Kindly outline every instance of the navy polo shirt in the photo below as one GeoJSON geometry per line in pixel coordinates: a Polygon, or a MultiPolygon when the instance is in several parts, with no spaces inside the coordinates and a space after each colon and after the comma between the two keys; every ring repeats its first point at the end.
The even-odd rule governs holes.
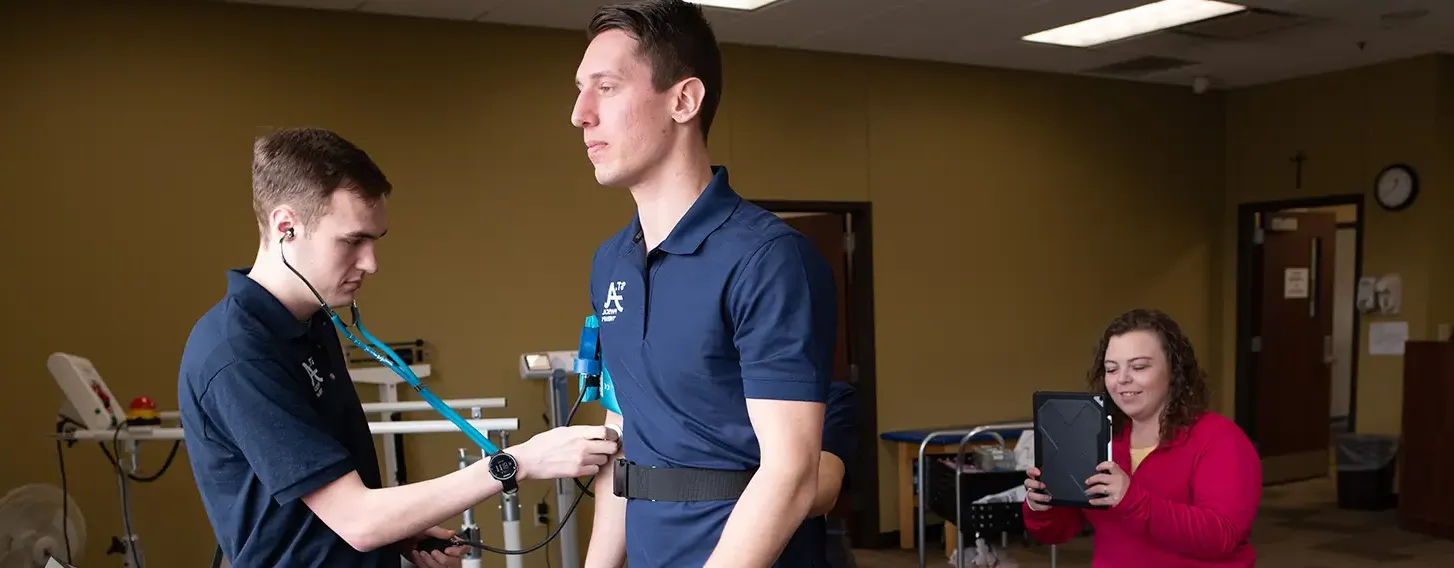
{"type": "Polygon", "coordinates": [[[323,523],[300,498],[355,470],[368,488],[381,488],[379,468],[366,416],[348,373],[336,330],[322,310],[306,321],[299,321],[269,292],[247,276],[245,269],[227,272],[227,295],[200,318],[191,332],[182,357],[178,389],[181,420],[193,474],[218,542],[233,567],[398,567],[399,553],[383,549],[364,553],[356,550],[323,523]]]}
{"type": "MultiPolygon", "coordinates": [[[[744,200],[730,188],[726,167],[713,167],[714,179],[662,243],[649,253],[642,242],[639,217],[599,247],[594,257],[590,283],[591,305],[600,322],[601,346],[626,423],[622,439],[626,459],[645,466],[749,470],[760,465],[760,449],[745,405],[748,398],[825,402],[836,338],[836,288],[829,265],[811,242],[772,213],[744,200]]],[[[714,549],[736,501],[662,502],[631,500],[626,507],[627,563],[634,568],[701,566],[714,549]]],[[[824,565],[821,533],[800,528],[779,559],[779,566],[810,567],[824,565]]]]}

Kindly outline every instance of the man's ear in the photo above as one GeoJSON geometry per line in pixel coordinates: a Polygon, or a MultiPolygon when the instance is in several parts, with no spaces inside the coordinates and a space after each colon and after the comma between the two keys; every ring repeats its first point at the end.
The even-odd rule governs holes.
{"type": "Polygon", "coordinates": [[[304,230],[291,208],[286,206],[280,206],[273,209],[269,216],[268,228],[273,236],[271,240],[283,239],[288,240],[302,236],[304,230]]]}
{"type": "Polygon", "coordinates": [[[702,82],[697,77],[690,77],[677,84],[673,89],[674,93],[672,111],[672,118],[679,124],[687,123],[698,115],[705,98],[705,88],[702,82]]]}

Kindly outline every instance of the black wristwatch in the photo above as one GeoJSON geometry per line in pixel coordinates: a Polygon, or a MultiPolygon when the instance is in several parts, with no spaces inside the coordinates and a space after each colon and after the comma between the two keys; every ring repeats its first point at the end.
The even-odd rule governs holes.
{"type": "Polygon", "coordinates": [[[514,457],[507,453],[502,452],[491,455],[487,462],[488,469],[493,478],[502,483],[504,494],[515,494],[518,490],[518,483],[516,477],[518,470],[518,463],[514,457]]]}

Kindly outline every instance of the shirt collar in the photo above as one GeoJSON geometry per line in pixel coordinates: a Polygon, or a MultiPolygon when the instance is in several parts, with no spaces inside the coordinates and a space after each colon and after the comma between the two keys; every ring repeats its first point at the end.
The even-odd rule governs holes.
{"type": "MultiPolygon", "coordinates": [[[[1197,417],[1190,425],[1175,432],[1171,440],[1163,440],[1158,444],[1157,448],[1167,449],[1184,444],[1189,438],[1192,430],[1204,415],[1197,417]]],[[[1113,438],[1115,442],[1119,442],[1129,448],[1130,446],[1131,427],[1129,417],[1125,421],[1125,426],[1118,431],[1113,433],[1113,438]]]]}
{"type": "Polygon", "coordinates": [[[297,339],[305,336],[310,329],[311,321],[299,321],[273,294],[249,277],[251,267],[227,270],[227,297],[233,300],[245,311],[260,321],[274,335],[287,339],[297,339]]]}
{"type": "MultiPolygon", "coordinates": [[[[726,166],[712,166],[713,177],[703,192],[679,221],[667,237],[657,248],[671,254],[686,255],[696,252],[707,237],[725,222],[742,202],[742,198],[730,187],[726,166]]],[[[641,242],[642,238],[639,211],[632,221],[633,244],[641,242]]]]}

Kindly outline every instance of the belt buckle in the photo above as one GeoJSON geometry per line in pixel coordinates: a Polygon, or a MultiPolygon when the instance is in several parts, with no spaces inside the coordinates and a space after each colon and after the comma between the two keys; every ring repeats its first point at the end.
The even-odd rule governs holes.
{"type": "Polygon", "coordinates": [[[613,493],[616,497],[627,498],[629,485],[628,480],[628,462],[623,458],[615,458],[613,466],[613,493]]]}

